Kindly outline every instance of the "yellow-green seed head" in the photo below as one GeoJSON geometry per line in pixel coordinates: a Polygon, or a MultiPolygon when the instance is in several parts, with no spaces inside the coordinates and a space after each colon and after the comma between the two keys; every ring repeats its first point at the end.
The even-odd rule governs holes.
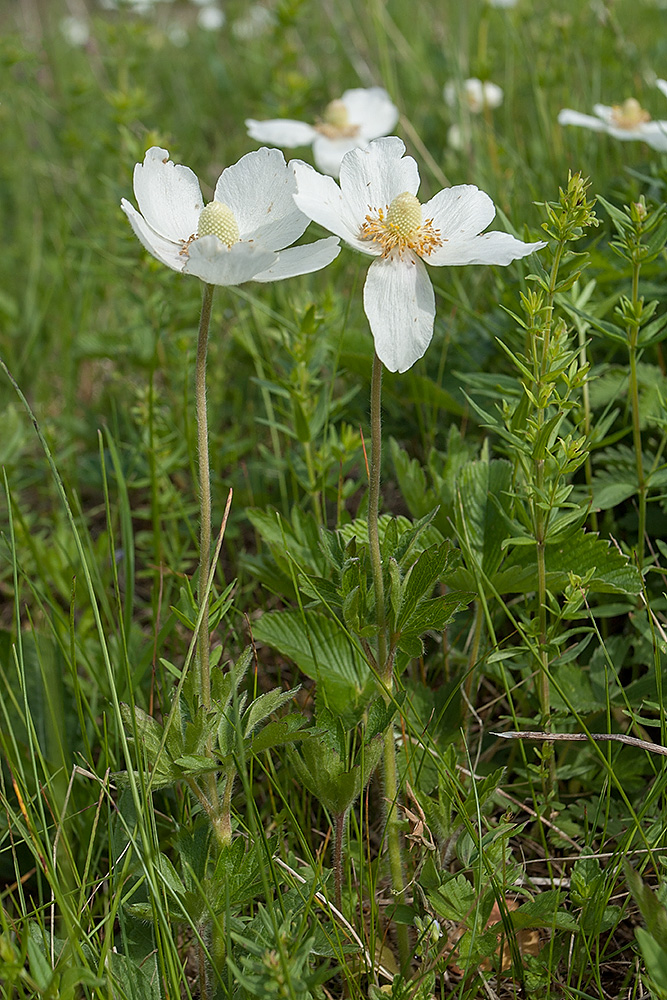
{"type": "Polygon", "coordinates": [[[405,238],[409,238],[422,224],[422,207],[416,196],[408,192],[403,192],[393,199],[387,210],[387,224],[405,238]]]}
{"type": "Polygon", "coordinates": [[[199,217],[197,236],[214,235],[218,237],[220,241],[230,247],[239,241],[239,228],[232,210],[224,203],[213,201],[204,207],[199,217]]]}
{"type": "Polygon", "coordinates": [[[329,103],[324,112],[323,116],[323,120],[326,125],[332,126],[337,129],[343,129],[347,127],[349,123],[349,119],[347,109],[343,101],[339,99],[335,99],[329,103]]]}

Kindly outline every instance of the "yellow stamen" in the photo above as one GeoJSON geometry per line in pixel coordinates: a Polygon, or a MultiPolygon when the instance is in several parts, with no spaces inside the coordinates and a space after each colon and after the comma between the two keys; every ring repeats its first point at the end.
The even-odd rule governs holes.
{"type": "Polygon", "coordinates": [[[439,231],[434,228],[432,219],[422,220],[422,207],[416,196],[408,192],[404,192],[394,198],[386,209],[371,209],[360,229],[360,239],[371,240],[382,248],[382,257],[387,258],[395,251],[401,256],[410,249],[422,257],[426,257],[445,242],[439,231]]]}
{"type": "Polygon", "coordinates": [[[351,138],[355,137],[359,131],[359,125],[350,124],[347,108],[341,99],[337,99],[330,102],[326,108],[322,119],[314,126],[316,130],[330,139],[351,138]]]}
{"type": "Polygon", "coordinates": [[[214,235],[223,243],[230,247],[239,241],[239,228],[233,212],[226,204],[215,201],[205,206],[199,216],[197,236],[214,235]]]}
{"type": "Polygon", "coordinates": [[[613,105],[611,117],[614,125],[619,128],[631,130],[642,124],[650,121],[651,116],[647,111],[642,108],[638,101],[634,98],[629,98],[621,105],[613,105]]]}

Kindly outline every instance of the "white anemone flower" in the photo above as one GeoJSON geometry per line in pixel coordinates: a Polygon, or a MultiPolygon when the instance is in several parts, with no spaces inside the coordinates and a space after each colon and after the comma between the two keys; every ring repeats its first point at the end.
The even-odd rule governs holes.
{"type": "MultiPolygon", "coordinates": [[[[597,132],[604,132],[617,139],[625,141],[643,141],[652,148],[662,152],[667,151],[667,121],[653,120],[648,112],[644,110],[635,98],[629,98],[620,105],[608,106],[600,104],[594,105],[594,116],[583,114],[571,109],[562,109],[558,116],[559,125],[571,125],[584,127],[597,132]]],[[[656,84],[664,95],[667,96],[667,81],[658,79],[656,84]]]]}
{"type": "Polygon", "coordinates": [[[461,101],[468,111],[474,114],[480,114],[485,108],[494,109],[502,104],[504,95],[501,87],[490,81],[482,81],[477,78],[471,78],[462,82],[460,88],[456,81],[448,81],[443,90],[443,96],[447,104],[454,109],[461,101]]]}
{"type": "Polygon", "coordinates": [[[247,119],[245,123],[249,136],[257,141],[286,148],[312,145],[315,164],[320,170],[337,178],[343,157],[350,150],[367,145],[371,140],[387,135],[394,129],[399,117],[399,112],[384,89],[379,87],[348,89],[340,99],[333,100],[327,107],[321,119],[313,125],[303,122],[286,119],[278,119],[262,121],[247,119]]]}
{"type": "Polygon", "coordinates": [[[285,249],[303,234],[310,221],[297,207],[292,199],[296,188],[293,172],[279,150],[263,148],[245,155],[234,165],[224,169],[216,184],[213,202],[205,206],[197,177],[187,166],[173,164],[166,149],[152,147],[146,152],[143,163],[135,165],[133,183],[139,212],[124,198],[121,204],[137,237],[150,253],[173,270],[194,275],[211,285],[237,285],[249,280],[267,282],[316,271],[330,263],[340,251],[338,240],[330,237],[311,244],[285,249]]]}
{"type": "Polygon", "coordinates": [[[223,10],[212,3],[202,6],[197,16],[197,23],[203,30],[214,31],[221,29],[224,25],[226,20],[226,16],[223,10]]]}
{"type": "Polygon", "coordinates": [[[293,162],[298,190],[294,200],[303,212],[356,249],[374,258],[365,281],[363,300],[378,356],[388,370],[405,372],[423,355],[433,336],[435,312],[434,292],[424,262],[434,265],[507,264],[547,245],[543,242],[525,243],[504,232],[482,233],[496,214],[491,198],[472,184],[445,188],[422,206],[416,196],[420,182],[416,161],[405,154],[405,146],[397,136],[377,139],[364,149],[357,149],[345,155],[340,172],[340,188],[332,178],[323,176],[301,161],[293,162]]]}

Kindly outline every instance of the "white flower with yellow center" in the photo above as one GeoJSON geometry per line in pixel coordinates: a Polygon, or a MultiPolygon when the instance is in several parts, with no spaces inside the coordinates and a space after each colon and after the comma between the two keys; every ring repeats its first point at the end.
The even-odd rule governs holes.
{"type": "Polygon", "coordinates": [[[352,149],[364,146],[377,137],[385,136],[394,129],[399,117],[399,112],[384,89],[379,87],[365,89],[361,88],[349,90],[328,105],[321,119],[313,125],[303,122],[286,119],[259,121],[248,118],[245,123],[249,136],[257,141],[285,148],[312,145],[315,163],[318,169],[333,176],[338,176],[343,156],[352,149]]]}
{"type": "Polygon", "coordinates": [[[215,285],[237,285],[249,280],[268,282],[318,270],[332,261],[339,251],[338,239],[329,238],[298,247],[289,247],[307,228],[309,220],[295,205],[293,197],[296,187],[293,173],[279,150],[264,148],[245,155],[234,165],[224,169],[216,184],[213,202],[205,206],[197,177],[187,166],[173,164],[166,149],[152,147],[146,153],[142,164],[136,164],[134,171],[134,190],[139,212],[124,198],[121,204],[136,235],[150,253],[173,270],[195,275],[207,283],[215,285]]]}
{"type": "MultiPolygon", "coordinates": [[[[583,114],[571,109],[562,109],[558,116],[559,125],[571,125],[584,127],[597,132],[604,132],[617,139],[624,141],[643,141],[652,148],[662,152],[667,151],[667,121],[653,120],[648,112],[644,110],[635,98],[629,98],[619,105],[609,106],[598,104],[594,105],[594,116],[583,114]]],[[[656,84],[667,97],[667,81],[657,80],[656,84]]]]}
{"type": "Polygon", "coordinates": [[[378,357],[390,371],[406,371],[423,355],[432,337],[436,305],[431,282],[423,261],[431,265],[507,264],[545,246],[545,242],[525,243],[504,232],[482,233],[496,214],[491,198],[473,185],[462,185],[442,190],[422,206],[417,197],[420,180],[416,160],[406,155],[403,142],[394,136],[373,141],[367,148],[354,150],[345,156],[340,170],[340,186],[301,161],[293,162],[298,191],[293,200],[304,213],[356,249],[375,258],[368,271],[363,299],[378,357]]]}

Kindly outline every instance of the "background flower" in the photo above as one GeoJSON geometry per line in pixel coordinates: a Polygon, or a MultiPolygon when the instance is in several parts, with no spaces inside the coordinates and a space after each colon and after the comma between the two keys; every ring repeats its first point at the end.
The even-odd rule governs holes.
{"type": "MultiPolygon", "coordinates": [[[[571,125],[584,127],[597,132],[604,132],[621,141],[639,140],[645,142],[651,147],[659,151],[667,151],[667,121],[652,120],[648,112],[644,110],[635,98],[629,98],[620,105],[608,106],[600,104],[593,105],[594,116],[583,114],[571,109],[562,109],[558,116],[558,124],[563,125],[571,125]]],[[[664,95],[667,96],[667,81],[658,79],[656,84],[664,95]]]]}
{"type": "Polygon", "coordinates": [[[171,163],[167,150],[153,146],[146,152],[143,163],[134,167],[134,190],[139,212],[124,198],[121,204],[137,237],[152,255],[174,270],[195,275],[213,285],[236,285],[249,280],[270,281],[318,270],[335,258],[339,252],[338,241],[330,238],[284,250],[304,233],[309,221],[296,207],[293,198],[296,187],[293,174],[280,151],[264,148],[247,154],[222,172],[216,185],[213,202],[205,207],[197,177],[188,167],[171,163]]]}
{"type": "Polygon", "coordinates": [[[443,96],[447,104],[452,108],[457,107],[462,100],[469,111],[474,114],[481,113],[485,107],[493,109],[499,107],[503,101],[503,91],[501,87],[490,81],[482,81],[477,78],[469,78],[460,85],[455,81],[448,81],[443,90],[443,96]]]}
{"type": "Polygon", "coordinates": [[[247,119],[245,123],[250,137],[258,141],[287,148],[312,144],[315,163],[320,170],[337,177],[343,156],[352,149],[365,146],[373,139],[386,135],[394,129],[399,117],[399,112],[384,89],[379,87],[347,90],[341,97],[328,105],[321,120],[313,125],[303,122],[286,119],[263,120],[247,119]]]}
{"type": "Polygon", "coordinates": [[[374,339],[377,355],[390,371],[406,371],[423,355],[432,337],[435,314],[434,293],[423,260],[432,265],[506,264],[546,245],[542,242],[526,244],[503,232],[482,233],[495,216],[495,208],[489,196],[471,184],[444,189],[422,206],[416,197],[420,182],[416,160],[406,155],[404,143],[394,136],[373,141],[367,148],[353,150],[344,157],[340,173],[340,186],[301,161],[293,162],[298,190],[294,200],[303,212],[361,252],[373,256],[364,287],[364,307],[374,339]]]}

